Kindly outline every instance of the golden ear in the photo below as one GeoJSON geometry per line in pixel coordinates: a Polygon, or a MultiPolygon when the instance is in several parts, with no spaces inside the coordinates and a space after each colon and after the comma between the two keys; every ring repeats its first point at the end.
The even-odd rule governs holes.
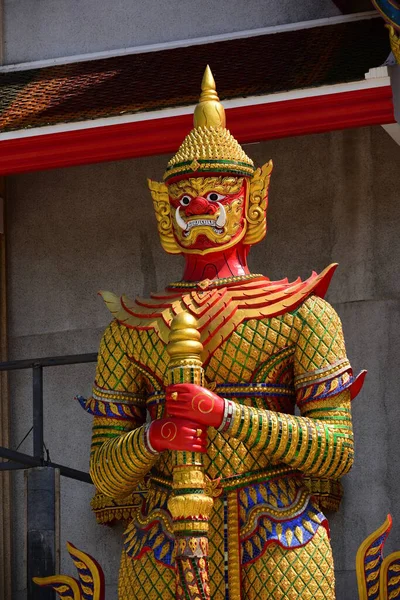
{"type": "Polygon", "coordinates": [[[269,162],[256,170],[250,182],[249,197],[246,210],[247,230],[244,239],[244,243],[248,245],[253,245],[260,241],[265,237],[267,226],[266,217],[266,213],[268,201],[268,190],[273,164],[271,159],[269,162]]]}
{"type": "Polygon", "coordinates": [[[175,240],[173,233],[170,204],[169,200],[168,189],[165,183],[161,182],[158,182],[148,179],[148,184],[152,197],[158,225],[158,230],[162,246],[167,253],[174,254],[180,254],[181,250],[175,240]]]}

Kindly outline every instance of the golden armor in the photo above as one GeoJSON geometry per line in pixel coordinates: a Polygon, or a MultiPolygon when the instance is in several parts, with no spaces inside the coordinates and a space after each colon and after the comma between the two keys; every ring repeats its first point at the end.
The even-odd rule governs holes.
{"type": "MultiPolygon", "coordinates": [[[[98,490],[92,506],[101,522],[126,519],[119,585],[119,599],[202,598],[192,582],[194,563],[183,563],[181,579],[175,584],[176,553],[186,549],[175,545],[178,515],[185,519],[203,511],[191,504],[191,495],[200,496],[209,509],[209,591],[212,600],[245,600],[255,598],[334,599],[334,575],[327,523],[322,507],[337,507],[340,497],[340,477],[350,470],[353,458],[350,400],[361,384],[354,378],[346,355],[340,320],[333,308],[323,299],[335,266],[306,280],[271,282],[266,276],[248,274],[244,259],[250,246],[265,237],[267,194],[272,162],[257,170],[228,130],[210,70],[206,69],[200,102],[195,114],[195,126],[167,167],[163,184],[149,181],[162,245],[168,253],[183,253],[189,262],[223,255],[232,261],[232,249],[241,248],[230,268],[242,267],[237,274],[177,282],[149,299],[130,300],[104,291],[103,298],[114,317],[101,342],[93,395],[83,404],[94,417],[90,472],[98,490]],[[198,360],[179,366],[186,375],[224,399],[224,415],[219,429],[208,427],[208,446],[202,462],[193,457],[178,480],[175,472],[177,453],[154,451],[148,434],[152,422],[165,417],[165,387],[171,383],[174,355],[167,349],[173,318],[184,313],[195,319],[199,335],[198,360]],[[178,485],[188,499],[183,509],[176,491],[178,485]],[[143,505],[136,500],[143,491],[143,505]]],[[[202,525],[198,525],[199,537],[193,536],[188,557],[202,551],[202,525]]],[[[161,435],[176,436],[173,424],[161,435]]],[[[193,518],[190,531],[197,531],[193,518]]]]}

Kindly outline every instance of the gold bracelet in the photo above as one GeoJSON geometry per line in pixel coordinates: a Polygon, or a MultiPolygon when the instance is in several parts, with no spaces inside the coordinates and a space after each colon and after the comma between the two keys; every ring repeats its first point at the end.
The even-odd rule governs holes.
{"type": "Polygon", "coordinates": [[[302,470],[307,473],[312,465],[318,446],[319,433],[317,424],[313,423],[310,423],[311,428],[313,429],[311,446],[307,456],[305,457],[305,461],[302,470]]]}
{"type": "Polygon", "coordinates": [[[285,463],[288,464],[291,462],[295,454],[297,447],[299,436],[299,427],[295,419],[288,416],[288,422],[291,427],[292,437],[290,446],[287,454],[285,458],[285,463]]]}
{"type": "Polygon", "coordinates": [[[271,429],[272,429],[270,438],[267,442],[267,450],[270,457],[274,451],[276,447],[276,443],[277,441],[280,428],[279,427],[279,423],[277,415],[273,412],[270,411],[268,414],[269,415],[269,419],[271,423],[271,429]]]}
{"type": "MultiPolygon", "coordinates": [[[[327,443],[327,436],[325,435],[321,435],[320,440],[321,440],[321,444],[318,450],[318,451],[320,455],[317,459],[315,465],[312,467],[311,472],[314,473],[318,473],[323,465],[325,461],[324,459],[325,451],[327,443]]],[[[330,435],[328,438],[329,439],[330,435]]]]}
{"type": "Polygon", "coordinates": [[[245,445],[249,448],[253,448],[254,442],[259,432],[259,421],[260,417],[259,412],[258,410],[253,408],[251,418],[251,422],[252,430],[249,438],[245,445]]]}
{"type": "Polygon", "coordinates": [[[284,414],[278,417],[279,421],[281,437],[279,443],[277,450],[274,454],[274,458],[279,459],[283,457],[286,447],[288,443],[288,424],[284,414]]]}
{"type": "Polygon", "coordinates": [[[243,425],[241,430],[238,434],[236,438],[237,439],[241,441],[243,441],[246,437],[247,436],[250,424],[250,420],[251,412],[249,407],[245,406],[242,405],[242,409],[244,417],[243,421],[243,425]]]}
{"type": "Polygon", "coordinates": [[[299,424],[299,435],[301,429],[301,445],[299,450],[298,455],[293,461],[293,467],[299,468],[303,463],[305,459],[308,447],[309,437],[309,430],[307,424],[299,424]]]}
{"type": "Polygon", "coordinates": [[[267,441],[267,437],[269,428],[269,422],[270,424],[268,417],[261,415],[262,423],[262,425],[260,437],[259,441],[254,445],[255,449],[261,449],[265,447],[267,441]]]}
{"type": "MultiPolygon", "coordinates": [[[[342,442],[340,438],[335,441],[336,442],[334,450],[334,460],[332,465],[329,469],[326,474],[327,477],[339,477],[340,473],[336,474],[337,468],[339,463],[347,462],[343,460],[344,449],[342,442]]],[[[332,444],[333,446],[333,441],[332,444]]]]}
{"type": "Polygon", "coordinates": [[[239,405],[235,403],[234,406],[234,411],[230,428],[227,430],[231,436],[235,438],[241,422],[241,405],[239,405]]]}

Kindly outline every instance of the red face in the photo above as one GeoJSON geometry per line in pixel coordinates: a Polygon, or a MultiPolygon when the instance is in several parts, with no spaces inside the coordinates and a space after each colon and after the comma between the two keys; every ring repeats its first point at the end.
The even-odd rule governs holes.
{"type": "Polygon", "coordinates": [[[216,249],[220,250],[231,247],[241,239],[245,232],[245,221],[244,214],[246,190],[246,185],[243,178],[235,177],[199,177],[180,181],[169,186],[169,190],[174,235],[177,242],[183,251],[201,254],[212,251],[216,249]]]}

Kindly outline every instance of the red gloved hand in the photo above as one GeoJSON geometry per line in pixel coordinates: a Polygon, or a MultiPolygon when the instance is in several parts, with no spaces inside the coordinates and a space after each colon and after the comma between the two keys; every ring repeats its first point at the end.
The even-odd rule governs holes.
{"type": "Polygon", "coordinates": [[[217,428],[221,425],[223,418],[225,406],[225,400],[206,388],[193,384],[175,384],[167,387],[166,392],[166,406],[167,414],[177,417],[184,417],[193,421],[201,425],[210,426],[217,428]]]}
{"type": "Polygon", "coordinates": [[[171,417],[167,418],[157,419],[151,423],[148,434],[151,446],[158,452],[166,450],[176,450],[187,451],[206,452],[206,448],[207,438],[206,429],[201,427],[197,424],[182,418],[171,417]]]}

